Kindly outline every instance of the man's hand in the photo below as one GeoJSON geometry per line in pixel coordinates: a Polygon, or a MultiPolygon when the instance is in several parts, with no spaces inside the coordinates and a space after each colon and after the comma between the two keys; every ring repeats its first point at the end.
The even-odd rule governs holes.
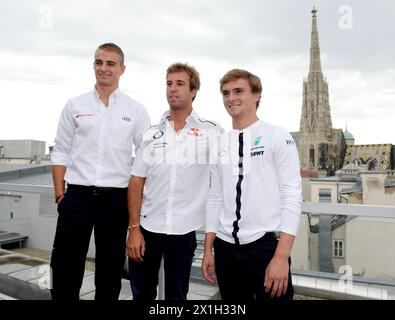
{"type": "Polygon", "coordinates": [[[56,200],[56,204],[59,205],[59,203],[61,203],[64,197],[64,194],[63,194],[59,196],[57,196],[55,200],[56,200]]]}
{"type": "Polygon", "coordinates": [[[288,257],[284,256],[277,256],[275,255],[270,262],[266,270],[264,282],[265,292],[267,293],[271,291],[271,298],[275,297],[280,297],[281,295],[286,293],[288,285],[288,276],[289,270],[288,257]]]}
{"type": "Polygon", "coordinates": [[[56,203],[58,206],[63,199],[65,195],[63,194],[64,195],[57,196],[55,200],[56,200],[56,203]]]}
{"type": "Polygon", "coordinates": [[[209,283],[213,284],[216,282],[215,265],[215,261],[212,252],[206,252],[205,250],[202,262],[202,271],[204,276],[207,280],[209,283]]]}
{"type": "Polygon", "coordinates": [[[127,255],[135,262],[143,262],[143,259],[145,251],[145,242],[144,237],[141,232],[139,228],[131,228],[129,232],[128,238],[127,241],[127,255]]]}
{"type": "Polygon", "coordinates": [[[54,187],[55,201],[57,205],[63,200],[65,191],[65,183],[64,178],[67,168],[66,166],[60,165],[52,165],[52,171],[53,181],[54,187]]]}

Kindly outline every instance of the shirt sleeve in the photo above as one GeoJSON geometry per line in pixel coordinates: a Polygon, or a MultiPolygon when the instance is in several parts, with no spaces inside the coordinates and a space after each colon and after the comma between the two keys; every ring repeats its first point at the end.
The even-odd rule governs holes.
{"type": "Polygon", "coordinates": [[[71,152],[73,145],[76,126],[72,112],[72,102],[68,101],[65,106],[62,112],[59,122],[55,140],[55,145],[51,154],[51,165],[62,165],[67,166],[71,164],[71,152]]]}
{"type": "Polygon", "coordinates": [[[131,171],[130,175],[141,177],[145,177],[147,176],[148,166],[145,160],[144,159],[144,154],[146,147],[143,140],[142,142],[141,140],[140,146],[137,150],[135,159],[134,160],[131,171]]]}
{"type": "Polygon", "coordinates": [[[222,199],[222,192],[219,174],[218,164],[214,164],[216,165],[211,165],[210,174],[210,186],[208,198],[206,206],[205,229],[205,233],[212,232],[217,233],[218,228],[219,224],[219,217],[221,209],[222,199]]]}
{"type": "Polygon", "coordinates": [[[224,132],[224,131],[219,124],[215,134],[215,139],[212,139],[213,143],[210,147],[210,161],[212,156],[214,156],[213,163],[210,162],[210,186],[207,203],[206,202],[205,233],[212,232],[217,233],[218,228],[219,224],[219,217],[221,213],[223,199],[222,192],[222,185],[220,180],[219,169],[220,164],[218,154],[218,152],[221,140],[221,136],[224,132]]]}
{"type": "Polygon", "coordinates": [[[279,181],[281,204],[281,220],[280,231],[290,234],[295,236],[297,234],[302,204],[302,194],[300,170],[299,157],[295,142],[291,135],[286,130],[281,128],[277,133],[274,140],[274,159],[279,181]]]}
{"type": "Polygon", "coordinates": [[[150,126],[150,118],[144,106],[141,105],[136,123],[135,124],[134,135],[133,133],[134,144],[136,155],[138,150],[139,149],[143,134],[150,126]]]}

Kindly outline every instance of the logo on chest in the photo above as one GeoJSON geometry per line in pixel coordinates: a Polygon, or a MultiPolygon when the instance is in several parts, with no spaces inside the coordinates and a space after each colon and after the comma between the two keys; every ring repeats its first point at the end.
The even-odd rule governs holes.
{"type": "Polygon", "coordinates": [[[90,117],[96,115],[91,113],[89,114],[78,114],[74,117],[77,119],[88,117],[90,117]]]}
{"type": "Polygon", "coordinates": [[[203,135],[201,131],[200,132],[199,128],[190,128],[187,133],[187,135],[195,136],[200,137],[203,135]]]}
{"type": "Polygon", "coordinates": [[[261,150],[257,151],[251,151],[251,157],[262,156],[264,155],[264,150],[261,150]]]}
{"type": "Polygon", "coordinates": [[[255,140],[254,145],[256,146],[260,145],[262,137],[260,136],[258,136],[255,140]]]}
{"type": "Polygon", "coordinates": [[[153,139],[160,139],[164,134],[165,133],[161,130],[159,130],[155,132],[153,136],[153,139]]]}
{"type": "Polygon", "coordinates": [[[262,136],[259,136],[255,138],[254,142],[253,146],[254,145],[251,149],[250,157],[263,156],[265,151],[264,149],[265,147],[266,146],[262,145],[262,136]]]}

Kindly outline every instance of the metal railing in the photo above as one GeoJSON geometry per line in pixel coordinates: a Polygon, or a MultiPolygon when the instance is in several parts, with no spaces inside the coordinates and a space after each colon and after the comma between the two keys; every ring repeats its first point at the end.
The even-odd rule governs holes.
{"type": "MultiPolygon", "coordinates": [[[[364,217],[387,218],[395,218],[395,206],[370,205],[354,204],[347,204],[325,203],[304,202],[302,205],[302,214],[313,214],[336,215],[340,215],[356,217],[364,217]]],[[[164,300],[164,277],[163,260],[162,262],[159,275],[158,298],[160,300],[164,300]]]]}
{"type": "Polygon", "coordinates": [[[305,214],[309,213],[322,214],[355,216],[364,217],[389,218],[395,218],[395,206],[370,205],[354,204],[343,204],[325,203],[321,203],[305,202],[302,206],[302,213],[305,214]]]}

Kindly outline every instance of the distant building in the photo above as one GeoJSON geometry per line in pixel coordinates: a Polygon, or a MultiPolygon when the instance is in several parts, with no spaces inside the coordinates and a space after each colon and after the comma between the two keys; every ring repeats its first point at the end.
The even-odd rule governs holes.
{"type": "MultiPolygon", "coordinates": [[[[54,199],[54,191],[50,165],[32,165],[10,164],[0,163],[0,231],[19,234],[21,236],[28,236],[24,246],[51,251],[55,232],[58,214],[56,205],[54,199]]],[[[88,254],[88,257],[94,257],[94,241],[91,241],[88,254]]]]}
{"type": "Polygon", "coordinates": [[[333,175],[336,170],[342,167],[344,156],[346,149],[346,143],[342,129],[333,129],[330,109],[328,84],[322,73],[317,23],[317,10],[314,8],[312,12],[312,26],[310,56],[310,68],[308,78],[303,81],[303,101],[299,132],[291,132],[297,144],[302,170],[309,171],[316,171],[323,175],[333,175]]]}
{"type": "Polygon", "coordinates": [[[347,130],[347,126],[346,125],[346,129],[344,133],[344,137],[346,144],[347,147],[350,146],[354,145],[355,140],[353,135],[347,130]]]}
{"type": "MultiPolygon", "coordinates": [[[[354,274],[387,279],[395,279],[395,271],[394,267],[395,255],[394,247],[395,239],[395,220],[383,218],[349,217],[336,215],[332,216],[316,216],[312,215],[309,220],[309,227],[310,231],[309,244],[310,270],[333,272],[337,272],[342,265],[350,265],[353,269],[354,274]]],[[[368,170],[368,165],[349,164],[337,172],[336,177],[311,179],[311,202],[322,202],[356,204],[393,206],[395,212],[395,170],[376,171],[368,170]]]]}
{"type": "Polygon", "coordinates": [[[29,140],[0,140],[0,163],[33,164],[31,163],[39,164],[43,161],[47,163],[49,159],[45,153],[46,149],[46,145],[45,141],[29,140]]]}
{"type": "Polygon", "coordinates": [[[346,166],[353,163],[356,163],[361,166],[367,166],[368,171],[376,171],[389,170],[394,167],[393,158],[393,146],[390,144],[372,144],[368,145],[349,145],[347,148],[344,164],[346,166]]]}
{"type": "MultiPolygon", "coordinates": [[[[317,10],[313,9],[313,24],[310,57],[310,70],[309,75],[303,86],[303,105],[299,132],[292,133],[297,143],[300,157],[303,194],[304,201],[333,203],[393,206],[395,212],[395,145],[388,144],[355,145],[355,138],[346,128],[344,132],[340,129],[332,129],[327,83],[322,75],[321,68],[316,15],[317,10]]],[[[307,270],[326,272],[338,272],[341,265],[350,265],[355,275],[395,280],[395,257],[394,245],[395,241],[395,219],[318,215],[311,214],[302,216],[293,251],[294,267],[307,270]]]]}

